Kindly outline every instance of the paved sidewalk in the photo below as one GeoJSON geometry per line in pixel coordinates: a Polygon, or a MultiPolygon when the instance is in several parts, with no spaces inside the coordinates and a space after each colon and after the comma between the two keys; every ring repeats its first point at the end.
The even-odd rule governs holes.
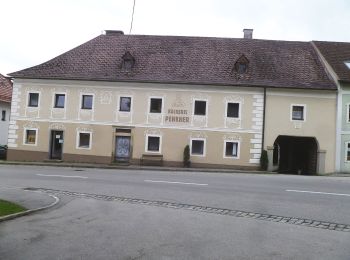
{"type": "Polygon", "coordinates": [[[25,214],[20,214],[21,216],[30,213],[50,207],[56,204],[59,201],[55,197],[51,196],[46,193],[39,192],[26,190],[19,188],[0,186],[0,199],[6,200],[20,205],[26,208],[25,214]]]}

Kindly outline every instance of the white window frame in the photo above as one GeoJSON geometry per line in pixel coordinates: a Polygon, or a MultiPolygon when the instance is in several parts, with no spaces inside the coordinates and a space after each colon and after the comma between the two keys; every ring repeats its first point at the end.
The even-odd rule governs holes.
{"type": "Polygon", "coordinates": [[[148,114],[153,114],[157,115],[155,114],[162,115],[164,112],[164,97],[160,96],[150,96],[148,100],[148,114]],[[161,111],[160,113],[156,112],[152,112],[150,111],[151,109],[151,99],[162,99],[162,104],[161,111]]]}
{"type": "Polygon", "coordinates": [[[67,101],[67,96],[66,92],[55,92],[53,93],[52,104],[52,108],[57,109],[64,109],[65,111],[66,107],[67,101]],[[56,97],[56,95],[65,95],[65,101],[64,106],[63,108],[59,107],[55,107],[56,97]]]}
{"type": "Polygon", "coordinates": [[[347,156],[348,144],[350,144],[350,141],[346,141],[348,142],[345,142],[345,149],[344,162],[346,163],[350,163],[350,160],[347,160],[347,156]]]}
{"type": "Polygon", "coordinates": [[[192,115],[198,117],[196,116],[201,117],[207,117],[208,115],[208,99],[194,98],[193,99],[192,114],[192,115]],[[205,115],[196,115],[195,112],[195,102],[197,101],[205,101],[206,103],[206,111],[205,115]]]}
{"type": "Polygon", "coordinates": [[[242,107],[242,102],[238,101],[226,101],[225,112],[225,118],[234,119],[241,119],[242,107]],[[239,104],[239,113],[238,117],[229,117],[227,116],[228,108],[228,103],[235,103],[239,104]]]}
{"type": "Polygon", "coordinates": [[[290,109],[290,121],[295,122],[306,122],[306,118],[307,110],[306,104],[291,104],[290,109]],[[297,120],[293,119],[293,108],[294,106],[298,106],[303,107],[303,120],[297,120]]]}
{"type": "Polygon", "coordinates": [[[87,150],[91,150],[92,146],[92,135],[93,135],[92,131],[77,131],[76,140],[76,149],[87,150]],[[79,146],[80,138],[80,133],[89,134],[90,134],[89,145],[89,147],[81,147],[79,146]]]}
{"type": "Polygon", "coordinates": [[[206,138],[191,138],[190,141],[190,154],[191,156],[204,157],[206,156],[206,138]],[[195,141],[203,141],[203,153],[202,155],[198,154],[192,154],[192,142],[195,141]]]}
{"type": "Polygon", "coordinates": [[[349,108],[350,110],[350,103],[347,103],[346,106],[346,118],[347,118],[346,122],[349,123],[350,123],[349,108]]]}
{"type": "MultiPolygon", "coordinates": [[[[117,110],[120,113],[129,113],[131,114],[133,110],[133,96],[131,95],[118,95],[117,110]],[[131,99],[130,110],[131,111],[121,111],[120,108],[120,100],[122,97],[126,97],[131,99]]],[[[162,103],[163,105],[163,100],[162,103]]]]}
{"type": "Polygon", "coordinates": [[[38,128],[30,128],[24,127],[23,138],[23,145],[32,146],[37,146],[38,142],[38,128]],[[35,142],[34,144],[26,143],[27,137],[27,130],[34,130],[35,132],[36,137],[35,138],[35,142]]]}
{"type": "Polygon", "coordinates": [[[80,93],[80,99],[79,106],[79,110],[90,111],[94,112],[95,100],[95,94],[93,93],[80,93]],[[91,109],[83,108],[82,109],[83,96],[87,96],[85,95],[91,95],[93,99],[92,102],[92,107],[91,109]]]}
{"type": "Polygon", "coordinates": [[[240,146],[241,148],[240,141],[238,140],[224,140],[223,154],[223,158],[234,159],[240,159],[240,146]],[[237,156],[226,156],[226,143],[237,143],[237,156]]]}
{"type": "Polygon", "coordinates": [[[162,136],[160,135],[152,134],[148,134],[146,135],[145,146],[145,151],[146,153],[161,154],[162,150],[162,136]],[[159,151],[149,151],[148,148],[148,143],[149,137],[159,137],[159,151]]]}
{"type": "Polygon", "coordinates": [[[28,91],[27,94],[27,108],[36,109],[34,108],[39,109],[40,107],[41,95],[41,91],[28,91]],[[38,95],[38,105],[37,107],[33,106],[29,106],[29,104],[30,98],[29,98],[31,93],[37,93],[38,95]]]}

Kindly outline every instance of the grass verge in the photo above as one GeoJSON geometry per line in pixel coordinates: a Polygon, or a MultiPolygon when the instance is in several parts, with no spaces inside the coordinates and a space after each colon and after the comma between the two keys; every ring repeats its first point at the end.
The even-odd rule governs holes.
{"type": "Polygon", "coordinates": [[[2,200],[0,198],[0,217],[16,213],[21,212],[26,210],[27,209],[23,207],[14,203],[8,201],[2,200]]]}

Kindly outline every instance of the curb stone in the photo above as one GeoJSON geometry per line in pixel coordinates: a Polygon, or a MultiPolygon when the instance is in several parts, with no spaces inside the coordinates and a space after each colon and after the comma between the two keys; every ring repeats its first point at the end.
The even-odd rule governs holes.
{"type": "MultiPolygon", "coordinates": [[[[58,197],[52,194],[44,193],[46,194],[54,199],[54,202],[46,206],[28,210],[25,211],[12,214],[1,217],[0,218],[0,222],[2,222],[24,216],[31,214],[37,213],[37,212],[45,210],[57,205],[60,200],[58,197]]],[[[39,191],[34,191],[26,189],[25,190],[25,191],[34,192],[41,192],[39,191]]],[[[43,192],[40,193],[44,194],[43,192]]]]}

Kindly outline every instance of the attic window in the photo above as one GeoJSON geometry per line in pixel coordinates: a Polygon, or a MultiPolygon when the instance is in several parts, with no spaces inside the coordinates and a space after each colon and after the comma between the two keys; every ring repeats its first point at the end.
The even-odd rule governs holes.
{"type": "Polygon", "coordinates": [[[242,74],[246,73],[248,69],[249,60],[243,55],[236,61],[236,62],[234,66],[234,69],[237,73],[242,74]]]}
{"type": "Polygon", "coordinates": [[[348,68],[349,70],[350,68],[350,61],[346,61],[344,62],[345,64],[348,68]]]}
{"type": "Polygon", "coordinates": [[[122,69],[126,71],[130,71],[134,66],[135,62],[135,58],[131,55],[129,51],[126,51],[124,55],[122,57],[123,61],[122,62],[122,69]]]}

